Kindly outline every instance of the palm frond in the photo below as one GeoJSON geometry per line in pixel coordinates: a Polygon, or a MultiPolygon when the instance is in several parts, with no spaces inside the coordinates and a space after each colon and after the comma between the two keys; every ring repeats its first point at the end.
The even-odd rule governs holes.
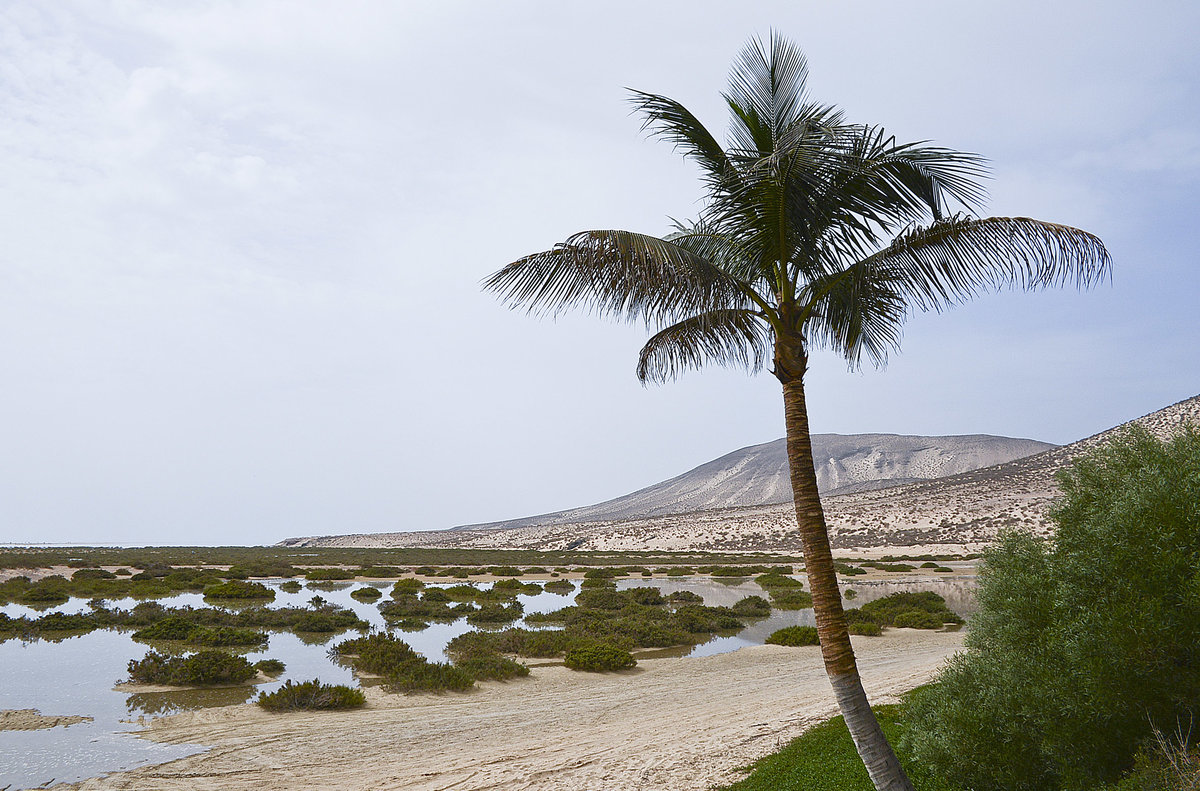
{"type": "Polygon", "coordinates": [[[486,278],[482,288],[497,293],[511,307],[524,307],[531,312],[557,314],[569,308],[590,308],[602,316],[645,320],[648,324],[671,321],[681,316],[698,314],[716,308],[751,306],[738,282],[716,266],[682,246],[651,236],[624,231],[598,230],[578,233],[550,250],[523,257],[486,278]]]}
{"type": "Polygon", "coordinates": [[[864,355],[876,366],[885,366],[890,352],[899,350],[903,323],[907,315],[907,306],[902,292],[898,289],[891,272],[868,261],[861,261],[837,273],[823,275],[810,282],[800,295],[800,303],[806,306],[806,315],[801,317],[804,322],[806,339],[812,346],[829,348],[845,358],[852,369],[859,366],[864,355]]]}
{"type": "Polygon", "coordinates": [[[975,218],[956,216],[922,227],[913,228],[901,234],[886,248],[863,261],[866,265],[891,272],[889,278],[921,310],[938,310],[962,302],[982,292],[1014,288],[1029,290],[1070,285],[1088,289],[1111,275],[1111,259],[1101,239],[1077,228],[1020,217],[975,218]]]}
{"type": "Polygon", "coordinates": [[[697,161],[706,173],[705,180],[716,192],[728,188],[730,180],[736,181],[737,172],[731,165],[720,143],[688,109],[677,101],[666,97],[630,89],[633,96],[630,100],[636,110],[644,116],[642,130],[651,130],[652,135],[669,141],[686,157],[697,161]]]}
{"type": "Polygon", "coordinates": [[[753,373],[759,371],[770,356],[773,344],[773,332],[760,314],[747,310],[714,310],[684,319],[661,330],[649,339],[639,354],[637,377],[643,382],[661,383],[676,377],[685,369],[699,367],[706,362],[714,362],[723,366],[744,368],[753,373]]]}
{"type": "Polygon", "coordinates": [[[752,39],[739,55],[731,72],[729,90],[724,96],[734,116],[729,132],[731,142],[738,149],[766,154],[774,150],[776,140],[801,117],[798,112],[806,103],[808,68],[806,58],[798,47],[773,31],[766,47],[760,39],[752,39]]]}

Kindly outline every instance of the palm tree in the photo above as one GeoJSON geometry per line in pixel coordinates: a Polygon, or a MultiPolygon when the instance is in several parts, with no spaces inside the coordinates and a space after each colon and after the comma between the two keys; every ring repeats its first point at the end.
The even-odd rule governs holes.
{"type": "Polygon", "coordinates": [[[586,307],[606,316],[642,320],[656,330],[640,353],[636,375],[643,381],[662,382],[707,361],[759,370],[768,361],[782,386],[791,484],[823,659],[837,702],[876,789],[912,789],[870,708],[858,674],[846,624],[814,468],[803,380],[813,348],[832,348],[854,367],[865,358],[880,365],[899,344],[901,326],[910,310],[942,310],[985,291],[1012,287],[1030,289],[1069,284],[1084,288],[1107,276],[1111,264],[1101,240],[1081,230],[1024,218],[979,218],[967,213],[983,199],[981,158],[923,144],[900,144],[877,127],[850,124],[836,108],[816,104],[806,96],[806,59],[793,45],[773,34],[767,46],[751,40],[736,62],[725,99],[732,116],[726,148],[678,101],[636,91],[633,100],[649,128],[701,165],[708,197],[700,219],[662,238],[608,229],[579,233],[550,250],[526,256],[490,276],[483,284],[512,306],[553,313],[572,307],[586,307]],[[952,203],[964,213],[946,214],[952,203]]]}

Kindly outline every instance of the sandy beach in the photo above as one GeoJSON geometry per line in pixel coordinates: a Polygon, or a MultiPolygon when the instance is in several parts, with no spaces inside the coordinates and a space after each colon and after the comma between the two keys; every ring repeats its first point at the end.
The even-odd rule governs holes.
{"type": "MultiPolygon", "coordinates": [[[[737,768],[775,750],[813,724],[837,713],[816,647],[792,648],[762,645],[710,657],[644,660],[627,674],[582,674],[557,666],[534,667],[530,678],[510,683],[484,683],[474,693],[403,696],[370,689],[366,710],[334,713],[269,714],[250,704],[180,714],[154,720],[143,735],[158,741],[212,746],[207,753],[76,784],[79,789],[216,789],[340,789],[346,791],[393,789],[474,791],[484,789],[704,789],[740,778],[737,768]]],[[[879,638],[854,638],[862,675],[871,700],[883,703],[929,679],[937,668],[962,646],[963,633],[891,629],[879,638]]]]}

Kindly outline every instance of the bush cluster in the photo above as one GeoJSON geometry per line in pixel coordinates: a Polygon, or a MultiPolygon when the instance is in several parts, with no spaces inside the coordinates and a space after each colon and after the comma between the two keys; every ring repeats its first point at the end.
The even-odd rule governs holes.
{"type": "Polygon", "coordinates": [[[580,671],[597,672],[617,671],[632,668],[637,664],[633,656],[627,651],[615,646],[606,644],[597,644],[572,649],[565,654],[564,663],[569,669],[580,671]]]}
{"type": "Polygon", "coordinates": [[[231,580],[226,582],[209,585],[203,589],[204,598],[215,599],[242,600],[273,600],[276,596],[275,591],[261,583],[237,580],[231,580]]]}
{"type": "Polygon", "coordinates": [[[815,645],[819,644],[817,629],[813,627],[796,625],[782,628],[774,632],[766,638],[765,643],[785,646],[802,646],[815,645]]]}
{"type": "Polygon", "coordinates": [[[471,688],[474,684],[474,678],[464,671],[449,664],[431,663],[405,643],[385,633],[374,633],[364,637],[343,641],[330,650],[332,654],[345,660],[358,671],[383,676],[391,690],[407,692],[452,690],[459,691],[471,688]]]}
{"type": "Polygon", "coordinates": [[[261,692],[256,702],[260,707],[273,712],[300,710],[333,710],[359,708],[365,705],[365,695],[361,690],[342,685],[328,685],[315,680],[298,683],[288,682],[272,693],[261,692]]]}
{"type": "Polygon", "coordinates": [[[128,665],[128,671],[132,680],[140,683],[159,684],[174,686],[205,686],[221,684],[237,684],[253,678],[257,671],[245,658],[220,651],[203,651],[183,657],[173,657],[151,651],[142,660],[131,660],[128,665]]]}

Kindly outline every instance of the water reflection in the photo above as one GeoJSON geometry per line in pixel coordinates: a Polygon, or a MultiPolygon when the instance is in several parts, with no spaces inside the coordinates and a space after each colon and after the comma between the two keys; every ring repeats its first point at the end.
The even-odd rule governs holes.
{"type": "Polygon", "coordinates": [[[133,715],[147,715],[158,716],[206,708],[233,705],[249,702],[257,693],[256,686],[239,686],[135,693],[128,696],[126,702],[127,712],[133,715]]]}

